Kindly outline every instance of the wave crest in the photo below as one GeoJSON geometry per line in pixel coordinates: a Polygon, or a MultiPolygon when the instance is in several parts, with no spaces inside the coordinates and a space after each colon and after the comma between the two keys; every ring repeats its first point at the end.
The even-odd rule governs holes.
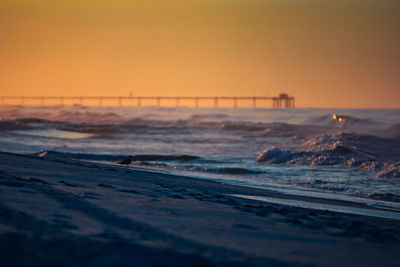
{"type": "Polygon", "coordinates": [[[310,139],[303,144],[303,151],[287,151],[274,147],[268,148],[259,154],[256,161],[260,162],[314,165],[332,165],[341,164],[349,166],[354,166],[361,170],[378,170],[377,177],[400,177],[400,152],[398,148],[400,147],[400,139],[394,138],[384,138],[354,134],[342,133],[314,137],[310,139]]]}

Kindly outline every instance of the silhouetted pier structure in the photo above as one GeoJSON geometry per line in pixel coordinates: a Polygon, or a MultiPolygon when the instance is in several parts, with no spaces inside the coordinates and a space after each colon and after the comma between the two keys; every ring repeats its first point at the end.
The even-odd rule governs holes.
{"type": "Polygon", "coordinates": [[[136,101],[136,106],[142,106],[142,101],[146,100],[154,101],[156,106],[162,106],[162,100],[175,101],[175,106],[179,107],[181,105],[181,101],[193,101],[194,107],[199,107],[200,101],[213,101],[215,107],[219,107],[220,100],[232,100],[232,107],[237,108],[239,101],[251,101],[253,109],[257,107],[257,102],[264,100],[271,100],[273,108],[295,108],[295,98],[286,94],[281,94],[277,97],[255,96],[130,96],[56,96],[4,96],[0,97],[0,105],[7,105],[6,101],[11,100],[13,105],[19,104],[24,106],[28,100],[39,101],[42,106],[45,106],[50,100],[53,105],[55,100],[61,105],[68,101],[73,102],[73,104],[79,104],[83,105],[85,101],[89,100],[93,101],[97,101],[98,105],[102,106],[104,101],[108,100],[116,101],[119,106],[123,106],[123,101],[131,100],[136,101]]]}

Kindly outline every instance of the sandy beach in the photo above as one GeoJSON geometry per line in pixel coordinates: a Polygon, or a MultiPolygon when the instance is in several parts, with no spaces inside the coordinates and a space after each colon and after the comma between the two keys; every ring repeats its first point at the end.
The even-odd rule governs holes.
{"type": "Polygon", "coordinates": [[[400,223],[396,218],[397,212],[377,209],[356,203],[295,196],[269,191],[235,186],[148,170],[110,166],[88,162],[55,159],[5,153],[0,153],[0,255],[2,266],[41,265],[77,265],[95,266],[111,264],[133,266],[167,265],[171,266],[246,265],[277,266],[297,265],[334,266],[398,266],[398,252],[400,248],[400,223]],[[311,203],[357,210],[373,209],[393,215],[393,219],[329,211],[322,208],[301,208],[289,203],[311,203]],[[248,197],[264,198],[271,201],[252,200],[248,197]],[[275,204],[280,200],[291,205],[275,204]]]}

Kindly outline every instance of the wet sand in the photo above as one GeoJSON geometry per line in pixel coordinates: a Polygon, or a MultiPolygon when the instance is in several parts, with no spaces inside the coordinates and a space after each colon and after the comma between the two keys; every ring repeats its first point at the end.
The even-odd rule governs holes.
{"type": "Polygon", "coordinates": [[[398,254],[400,247],[400,220],[297,207],[262,201],[261,198],[282,200],[286,203],[293,201],[359,209],[374,209],[357,203],[287,195],[269,191],[235,186],[154,171],[110,166],[93,163],[0,153],[0,260],[3,266],[30,265],[104,265],[151,266],[155,265],[184,266],[254,265],[269,266],[306,265],[329,266],[396,266],[400,262],[398,254]],[[257,196],[258,200],[238,196],[257,196]]]}

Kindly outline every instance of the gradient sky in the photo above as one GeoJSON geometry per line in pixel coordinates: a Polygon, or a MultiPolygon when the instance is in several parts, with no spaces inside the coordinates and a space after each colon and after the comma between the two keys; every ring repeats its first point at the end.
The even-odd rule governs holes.
{"type": "Polygon", "coordinates": [[[262,95],[274,96],[282,92],[295,96],[297,107],[400,108],[400,1],[396,0],[336,0],[199,0],[185,1],[79,0],[56,1],[52,0],[0,0],[0,95],[129,95],[180,95],[184,96],[227,95],[262,95]]]}

